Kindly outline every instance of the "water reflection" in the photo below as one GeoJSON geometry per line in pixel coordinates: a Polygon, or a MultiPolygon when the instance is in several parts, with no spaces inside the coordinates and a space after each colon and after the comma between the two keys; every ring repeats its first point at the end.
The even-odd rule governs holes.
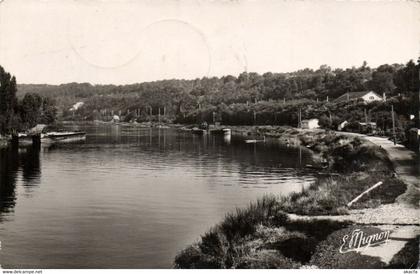
{"type": "Polygon", "coordinates": [[[23,184],[26,189],[30,191],[33,188],[39,185],[40,181],[41,170],[40,151],[40,146],[33,145],[28,147],[22,152],[19,155],[22,172],[23,184]]]}
{"type": "Polygon", "coordinates": [[[15,191],[16,187],[17,174],[19,167],[18,147],[14,146],[0,150],[0,213],[8,211],[15,206],[16,195],[15,191]]]}
{"type": "Polygon", "coordinates": [[[23,185],[27,191],[31,191],[33,187],[37,186],[39,184],[41,171],[40,156],[40,147],[39,145],[20,147],[13,145],[6,148],[0,149],[0,213],[10,212],[15,206],[16,202],[16,188],[19,178],[21,178],[23,185]]]}

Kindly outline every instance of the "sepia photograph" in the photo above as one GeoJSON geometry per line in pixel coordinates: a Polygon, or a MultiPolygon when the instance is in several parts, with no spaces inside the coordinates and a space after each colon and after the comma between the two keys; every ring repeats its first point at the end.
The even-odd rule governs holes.
{"type": "Polygon", "coordinates": [[[67,270],[77,273],[121,272],[155,270],[169,272],[190,269],[242,269],[323,272],[328,269],[368,271],[388,269],[396,273],[417,274],[420,267],[420,1],[386,0],[136,0],[0,0],[0,274],[62,273],[67,270]]]}

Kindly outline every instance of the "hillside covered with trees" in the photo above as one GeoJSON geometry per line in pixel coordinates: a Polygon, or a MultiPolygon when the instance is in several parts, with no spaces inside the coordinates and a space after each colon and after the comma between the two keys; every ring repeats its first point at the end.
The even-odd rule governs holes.
{"type": "Polygon", "coordinates": [[[20,98],[28,93],[37,94],[47,98],[54,98],[64,119],[69,120],[110,120],[113,114],[121,114],[126,121],[136,119],[140,121],[156,120],[159,113],[165,121],[184,123],[198,123],[204,121],[211,122],[215,119],[225,124],[240,125],[249,124],[297,125],[298,110],[302,109],[302,119],[315,117],[319,118],[324,127],[334,128],[342,121],[364,121],[367,112],[369,120],[377,122],[378,126],[385,130],[391,126],[390,105],[394,105],[399,127],[404,128],[410,124],[410,115],[418,115],[418,97],[420,58],[416,64],[411,60],[405,64],[385,64],[375,68],[370,68],[365,61],[360,67],[333,70],[325,64],[316,70],[306,69],[288,73],[274,73],[268,72],[263,74],[243,72],[237,77],[231,75],[220,77],[204,78],[192,80],[165,80],[127,85],[92,85],[88,83],[73,83],[58,85],[18,85],[18,94],[20,98]],[[334,103],[334,99],[348,92],[366,91],[371,89],[380,95],[386,94],[389,99],[385,102],[375,102],[367,105],[361,102],[334,103]],[[68,110],[77,102],[84,102],[83,106],[75,111],[68,110]]]}

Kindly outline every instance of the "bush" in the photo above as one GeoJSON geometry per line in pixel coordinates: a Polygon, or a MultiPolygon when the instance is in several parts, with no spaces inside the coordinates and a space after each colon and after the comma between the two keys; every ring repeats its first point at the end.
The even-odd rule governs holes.
{"type": "Polygon", "coordinates": [[[176,256],[175,261],[175,268],[184,269],[212,269],[221,268],[217,261],[201,252],[200,248],[196,244],[188,247],[182,251],[176,256]]]}
{"type": "Polygon", "coordinates": [[[280,226],[287,222],[288,216],[281,211],[277,199],[273,196],[265,196],[255,203],[251,203],[246,209],[237,209],[235,213],[230,213],[226,215],[225,220],[221,223],[220,228],[226,236],[229,241],[231,241],[255,233],[257,225],[261,224],[267,226],[280,226]]]}
{"type": "Polygon", "coordinates": [[[236,268],[249,269],[288,269],[299,268],[300,264],[295,262],[292,260],[283,256],[280,252],[273,250],[261,250],[250,254],[241,258],[236,267],[236,268]]]}
{"type": "Polygon", "coordinates": [[[411,240],[392,258],[388,268],[409,269],[418,268],[419,266],[419,246],[420,244],[419,237],[416,238],[411,240]]]}

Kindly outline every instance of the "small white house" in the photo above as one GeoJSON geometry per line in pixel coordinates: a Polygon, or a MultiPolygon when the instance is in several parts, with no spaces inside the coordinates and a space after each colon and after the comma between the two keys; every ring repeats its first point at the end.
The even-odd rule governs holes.
{"type": "Polygon", "coordinates": [[[44,124],[37,124],[36,126],[28,130],[28,133],[33,134],[38,134],[42,133],[42,131],[48,126],[44,124]]]}
{"type": "Polygon", "coordinates": [[[120,122],[120,117],[118,115],[114,115],[112,119],[112,122],[120,122]]]}
{"type": "Polygon", "coordinates": [[[335,98],[335,102],[346,102],[361,99],[366,103],[372,102],[375,101],[382,101],[386,100],[385,95],[382,97],[375,92],[373,91],[364,91],[362,92],[349,92],[342,95],[336,99],[335,98]]]}
{"type": "Polygon", "coordinates": [[[359,124],[363,127],[369,127],[373,129],[376,129],[377,127],[377,126],[376,122],[366,122],[368,123],[364,122],[359,122],[359,124]]]}
{"type": "Polygon", "coordinates": [[[320,127],[319,124],[319,119],[314,118],[312,119],[302,120],[301,123],[301,128],[306,129],[315,129],[320,127]]]}
{"type": "Polygon", "coordinates": [[[367,93],[361,97],[365,102],[380,101],[384,100],[383,99],[383,97],[382,97],[376,93],[372,91],[371,91],[367,93]]]}
{"type": "Polygon", "coordinates": [[[348,121],[344,121],[338,125],[337,130],[342,131],[348,123],[348,121]]]}
{"type": "Polygon", "coordinates": [[[75,111],[77,110],[84,105],[84,102],[78,102],[72,106],[69,110],[71,111],[75,111]]]}

